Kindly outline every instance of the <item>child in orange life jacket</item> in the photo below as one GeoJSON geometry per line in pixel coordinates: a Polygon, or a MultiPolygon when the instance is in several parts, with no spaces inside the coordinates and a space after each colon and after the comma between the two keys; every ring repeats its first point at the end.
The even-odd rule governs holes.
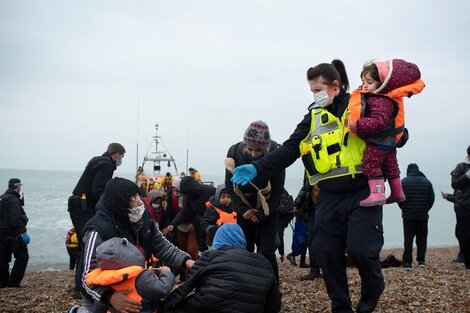
{"type": "Polygon", "coordinates": [[[214,198],[206,203],[207,208],[204,215],[201,219],[201,230],[206,232],[206,242],[209,248],[211,246],[215,234],[217,230],[221,225],[229,223],[236,223],[236,212],[232,209],[231,204],[231,199],[229,194],[225,188],[225,183],[217,186],[216,192],[214,198]]]}
{"type": "MultiPolygon", "coordinates": [[[[114,237],[104,242],[97,247],[96,252],[96,258],[99,268],[87,273],[86,280],[87,285],[110,286],[114,291],[127,290],[132,290],[127,296],[136,301],[142,301],[142,308],[140,312],[150,313],[155,311],[156,301],[164,298],[170,293],[175,283],[175,277],[169,267],[163,266],[156,269],[145,269],[146,262],[143,255],[139,249],[133,245],[125,238],[114,237]]],[[[109,306],[108,311],[115,312],[114,308],[109,306]]]]}
{"type": "Polygon", "coordinates": [[[361,73],[362,89],[355,90],[352,94],[349,104],[349,120],[348,126],[351,131],[366,141],[366,148],[363,161],[363,172],[369,179],[370,196],[362,200],[360,206],[366,207],[404,201],[405,197],[401,184],[400,173],[396,156],[396,147],[403,145],[407,138],[403,137],[404,133],[404,118],[403,97],[419,93],[426,86],[420,79],[420,69],[414,64],[398,59],[381,62],[372,62],[365,65],[361,73]],[[384,178],[388,180],[391,190],[390,198],[385,198],[384,178]]]}

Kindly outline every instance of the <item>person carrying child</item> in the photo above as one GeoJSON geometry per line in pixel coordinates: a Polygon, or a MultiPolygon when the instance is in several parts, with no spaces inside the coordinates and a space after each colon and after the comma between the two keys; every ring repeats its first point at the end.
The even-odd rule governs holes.
{"type": "Polygon", "coordinates": [[[208,247],[212,246],[213,239],[216,232],[219,227],[224,224],[233,223],[237,223],[237,213],[233,209],[231,205],[231,198],[228,192],[225,187],[225,184],[221,184],[217,186],[214,198],[205,203],[207,208],[204,215],[201,219],[201,230],[206,233],[206,242],[208,247]]]}
{"type": "MultiPolygon", "coordinates": [[[[125,238],[114,237],[105,241],[98,246],[96,250],[96,258],[98,267],[86,275],[86,281],[87,285],[102,286],[111,287],[114,291],[130,290],[127,296],[135,301],[142,302],[142,308],[141,312],[154,312],[155,301],[162,299],[170,293],[175,283],[175,277],[169,267],[163,266],[154,269],[150,268],[146,269],[146,262],[144,257],[137,247],[132,244],[125,238]]],[[[117,312],[112,306],[107,309],[112,313],[117,312]]]]}
{"type": "Polygon", "coordinates": [[[362,86],[353,92],[348,106],[349,110],[348,126],[350,131],[366,141],[363,163],[363,173],[367,176],[371,195],[359,202],[361,206],[366,207],[404,201],[405,197],[400,180],[400,172],[396,156],[396,147],[402,147],[407,139],[408,135],[404,125],[404,112],[403,97],[409,97],[422,91],[425,86],[424,82],[420,79],[420,70],[415,64],[399,59],[384,61],[376,61],[366,64],[361,72],[362,86]],[[386,200],[385,193],[384,179],[388,180],[391,190],[390,195],[386,200]]]}

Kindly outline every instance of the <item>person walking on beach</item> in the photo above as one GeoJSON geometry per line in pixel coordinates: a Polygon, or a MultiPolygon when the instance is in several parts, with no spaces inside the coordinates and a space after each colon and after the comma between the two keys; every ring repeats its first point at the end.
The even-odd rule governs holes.
{"type": "MultiPolygon", "coordinates": [[[[133,245],[137,246],[148,262],[155,256],[173,270],[179,271],[185,268],[191,268],[194,262],[188,254],[177,248],[166,239],[158,229],[139,196],[139,189],[135,183],[129,180],[117,177],[109,181],[101,198],[97,205],[97,213],[84,227],[84,247],[82,284],[92,300],[84,298],[85,305],[91,313],[94,308],[111,305],[116,310],[122,312],[139,312],[143,310],[150,309],[143,306],[137,301],[130,299],[125,291],[114,291],[110,288],[87,286],[85,280],[87,274],[98,267],[96,256],[96,249],[103,242],[114,237],[125,238],[133,245]]],[[[71,312],[81,312],[80,309],[71,312]]]]}
{"type": "Polygon", "coordinates": [[[24,275],[29,259],[29,255],[27,245],[31,242],[26,228],[28,219],[23,208],[24,204],[20,194],[22,184],[19,178],[11,178],[8,183],[8,189],[0,198],[0,288],[11,287],[19,287],[24,275]],[[15,259],[13,267],[10,274],[9,267],[12,253],[15,259]]]}
{"type": "Polygon", "coordinates": [[[406,200],[398,204],[402,211],[404,238],[403,268],[412,268],[412,257],[413,241],[416,235],[417,259],[419,267],[425,267],[425,258],[427,243],[429,211],[434,204],[435,196],[432,184],[420,170],[417,164],[411,162],[407,169],[407,176],[402,181],[403,190],[406,196],[406,200]]]}
{"type": "MultiPolygon", "coordinates": [[[[233,209],[237,212],[237,222],[243,230],[247,243],[247,247],[248,251],[253,252],[255,248],[255,240],[258,248],[257,251],[266,257],[273,267],[274,275],[279,283],[279,278],[277,261],[275,253],[277,246],[276,240],[279,221],[279,205],[281,194],[284,190],[285,170],[283,169],[271,172],[261,172],[259,176],[254,179],[252,184],[245,186],[235,186],[231,180],[233,173],[228,169],[226,169],[225,184],[228,192],[232,200],[233,209]],[[262,201],[265,197],[266,204],[263,208],[262,201]]],[[[249,125],[244,134],[243,141],[235,144],[230,147],[227,153],[227,159],[234,163],[234,167],[246,164],[250,164],[256,160],[275,151],[278,145],[275,141],[271,139],[268,125],[262,121],[254,121],[249,125]]]]}
{"type": "Polygon", "coordinates": [[[454,206],[457,218],[457,234],[461,249],[464,259],[464,263],[467,270],[470,270],[470,145],[467,149],[467,155],[464,162],[459,163],[451,173],[451,180],[452,188],[456,191],[454,192],[455,200],[455,206],[454,206]]]}
{"type": "MultiPolygon", "coordinates": [[[[464,259],[462,251],[462,248],[460,240],[460,231],[458,227],[461,226],[459,223],[456,223],[454,233],[459,245],[459,251],[456,258],[451,262],[462,263],[464,263],[464,259]]],[[[456,215],[456,219],[458,219],[457,214],[458,210],[457,212],[455,205],[455,192],[451,194],[449,193],[445,193],[441,191],[441,194],[442,198],[452,203],[454,203],[454,212],[456,215]]]]}
{"type": "Polygon", "coordinates": [[[238,224],[230,223],[221,226],[216,232],[213,242],[212,250],[204,252],[190,271],[188,280],[167,297],[163,305],[163,313],[216,312],[222,313],[226,312],[257,313],[279,313],[281,304],[278,286],[271,266],[264,256],[246,250],[246,241],[242,230],[238,224]]]}
{"type": "Polygon", "coordinates": [[[343,61],[333,59],[333,63],[323,63],[307,70],[307,79],[315,101],[294,132],[280,147],[260,159],[236,168],[232,180],[235,185],[245,185],[258,175],[280,171],[291,165],[297,158],[301,157],[307,172],[310,185],[318,185],[320,189],[315,215],[315,234],[313,240],[313,245],[324,279],[333,312],[353,312],[348,286],[345,253],[351,255],[358,268],[361,279],[361,295],[355,312],[372,312],[377,305],[385,285],[380,263],[379,255],[383,245],[382,206],[360,207],[359,202],[370,194],[367,178],[362,174],[362,161],[365,145],[364,140],[350,134],[346,124],[348,113],[347,108],[350,96],[347,92],[349,85],[343,61]]]}
{"type": "MultiPolygon", "coordinates": [[[[81,249],[83,245],[83,229],[85,225],[95,214],[95,207],[97,203],[104,191],[106,183],[111,179],[116,168],[122,163],[122,159],[126,151],[124,147],[118,143],[112,143],[108,145],[107,151],[100,156],[96,156],[89,161],[77,184],[68,200],[68,210],[74,227],[78,237],[78,246],[79,248],[77,256],[80,264],[81,249]]],[[[74,298],[80,298],[80,293],[79,289],[81,285],[81,266],[77,266],[75,274],[75,287],[72,294],[74,298]]]]}

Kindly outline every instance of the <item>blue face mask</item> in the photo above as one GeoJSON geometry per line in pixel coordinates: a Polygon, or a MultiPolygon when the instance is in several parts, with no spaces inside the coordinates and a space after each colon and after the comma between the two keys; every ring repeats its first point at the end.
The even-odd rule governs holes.
{"type": "Polygon", "coordinates": [[[119,166],[122,164],[122,159],[118,159],[118,161],[117,159],[115,163],[117,168],[119,166]]]}

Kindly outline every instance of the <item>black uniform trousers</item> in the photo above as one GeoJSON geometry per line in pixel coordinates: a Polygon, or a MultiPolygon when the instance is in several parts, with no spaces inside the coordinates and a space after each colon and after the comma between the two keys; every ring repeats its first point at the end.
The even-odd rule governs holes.
{"type": "Polygon", "coordinates": [[[308,244],[309,260],[310,269],[315,271],[320,269],[319,268],[318,263],[313,244],[315,220],[315,211],[310,211],[308,217],[308,225],[307,240],[308,244]]]}
{"type": "Polygon", "coordinates": [[[87,210],[82,210],[79,202],[69,200],[68,209],[72,222],[72,223],[75,228],[77,236],[78,244],[77,255],[76,253],[77,263],[75,269],[75,289],[81,291],[82,295],[89,297],[88,293],[84,291],[82,280],[83,272],[82,247],[84,246],[83,241],[83,234],[84,228],[87,222],[93,217],[95,213],[95,209],[87,206],[87,210]]]}
{"type": "Polygon", "coordinates": [[[22,281],[28,263],[29,257],[28,249],[20,235],[13,235],[13,236],[0,237],[0,288],[9,287],[18,287],[22,281]],[[13,254],[15,261],[11,273],[9,271],[9,264],[13,254]]]}
{"type": "Polygon", "coordinates": [[[275,212],[267,217],[267,219],[261,223],[254,223],[250,220],[247,220],[243,218],[242,214],[237,214],[237,223],[243,230],[245,237],[248,251],[254,252],[255,241],[258,246],[257,252],[263,255],[272,265],[274,274],[278,283],[279,283],[279,277],[278,266],[275,252],[277,248],[276,239],[278,239],[278,234],[277,236],[279,221],[279,213],[275,212]]]}
{"type": "Polygon", "coordinates": [[[403,262],[412,264],[412,259],[413,241],[416,235],[417,257],[417,262],[424,262],[427,246],[428,224],[428,219],[421,219],[417,220],[403,219],[404,239],[404,243],[403,262]]]}
{"type": "Polygon", "coordinates": [[[457,219],[456,232],[457,237],[460,244],[461,251],[464,257],[464,262],[466,267],[470,269],[470,210],[460,205],[455,205],[455,210],[457,219]]]}
{"type": "Polygon", "coordinates": [[[343,193],[332,193],[325,190],[320,191],[316,209],[313,245],[324,279],[329,297],[332,302],[332,312],[352,312],[346,272],[346,262],[345,253],[351,256],[357,266],[361,280],[361,300],[365,302],[373,301],[379,298],[384,288],[384,281],[381,269],[379,255],[383,245],[382,206],[367,207],[359,207],[359,201],[369,196],[369,188],[365,187],[356,191],[343,193]]]}

